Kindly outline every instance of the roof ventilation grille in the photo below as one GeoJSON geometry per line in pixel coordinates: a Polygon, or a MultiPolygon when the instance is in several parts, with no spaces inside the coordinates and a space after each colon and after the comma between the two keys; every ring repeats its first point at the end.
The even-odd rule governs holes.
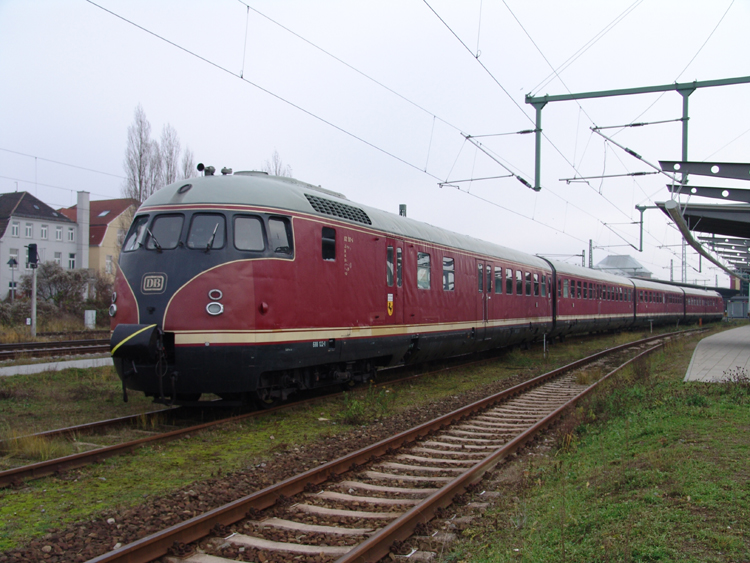
{"type": "Polygon", "coordinates": [[[372,224],[371,220],[363,210],[352,206],[329,200],[308,194],[305,194],[305,196],[315,211],[322,214],[329,215],[368,225],[372,224]]]}

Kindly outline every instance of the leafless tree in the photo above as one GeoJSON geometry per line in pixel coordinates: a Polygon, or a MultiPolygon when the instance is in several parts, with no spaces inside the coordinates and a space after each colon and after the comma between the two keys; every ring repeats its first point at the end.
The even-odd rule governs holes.
{"type": "Polygon", "coordinates": [[[289,165],[284,165],[276,149],[274,152],[270,160],[266,160],[262,170],[274,176],[283,176],[292,177],[292,167],[289,165]]]}
{"type": "Polygon", "coordinates": [[[126,175],[126,180],[123,190],[123,195],[142,202],[155,191],[158,175],[153,172],[154,163],[158,161],[156,143],[151,140],[151,126],[140,104],[136,107],[133,124],[128,129],[128,135],[126,153],[124,164],[126,175]]]}
{"type": "Polygon", "coordinates": [[[129,126],[126,153],[124,164],[126,179],[123,189],[123,197],[135,199],[141,203],[160,188],[175,181],[195,175],[192,151],[187,147],[180,161],[181,145],[175,129],[169,124],[164,125],[160,143],[151,139],[151,126],[142,107],[139,103],[135,111],[133,124],[129,126]]]}
{"type": "Polygon", "coordinates": [[[190,178],[196,175],[197,173],[193,154],[189,147],[186,147],[183,155],[181,169],[181,174],[180,179],[185,179],[190,178]]]}
{"type": "Polygon", "coordinates": [[[159,150],[161,163],[161,185],[167,185],[177,181],[180,172],[179,167],[179,160],[181,149],[180,143],[175,129],[169,124],[165,124],[163,127],[159,146],[159,150]]]}

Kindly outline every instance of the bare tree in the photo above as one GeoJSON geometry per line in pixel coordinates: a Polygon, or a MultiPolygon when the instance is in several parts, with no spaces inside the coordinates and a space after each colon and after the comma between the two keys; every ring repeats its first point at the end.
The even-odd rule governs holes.
{"type": "Polygon", "coordinates": [[[140,104],[136,107],[133,124],[128,129],[128,135],[126,153],[124,164],[126,179],[123,191],[123,196],[135,199],[142,202],[155,191],[158,175],[154,174],[153,166],[156,160],[154,152],[158,154],[154,143],[151,139],[151,126],[140,104]]]}
{"type": "Polygon", "coordinates": [[[190,178],[196,175],[196,168],[193,154],[189,147],[186,147],[183,155],[181,169],[180,179],[185,179],[190,178]]]}
{"type": "Polygon", "coordinates": [[[128,129],[128,138],[124,166],[126,174],[126,180],[122,190],[123,197],[135,199],[141,203],[160,188],[178,180],[195,176],[193,152],[187,147],[180,161],[181,145],[175,129],[169,124],[165,124],[162,130],[161,143],[151,139],[151,126],[142,107],[139,103],[135,111],[134,122],[128,129]]]}
{"type": "Polygon", "coordinates": [[[270,160],[266,160],[262,170],[274,176],[283,176],[292,177],[292,167],[289,165],[284,165],[276,149],[274,152],[270,160]]]}
{"type": "Polygon", "coordinates": [[[161,163],[161,185],[167,185],[177,181],[179,174],[179,160],[181,149],[180,142],[177,136],[176,130],[168,123],[163,126],[159,148],[159,152],[161,163]]]}

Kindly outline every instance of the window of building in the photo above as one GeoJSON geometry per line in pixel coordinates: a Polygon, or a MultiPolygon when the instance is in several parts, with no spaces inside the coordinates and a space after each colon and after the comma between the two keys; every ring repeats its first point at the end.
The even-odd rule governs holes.
{"type": "Polygon", "coordinates": [[[525,274],[526,284],[526,295],[531,297],[532,293],[532,277],[530,272],[526,272],[525,274]]]}
{"type": "Polygon", "coordinates": [[[506,268],[506,294],[511,295],[513,294],[513,270],[510,268],[506,268]]]}
{"type": "Polygon", "coordinates": [[[264,227],[261,218],[256,216],[236,216],[234,219],[234,245],[237,250],[261,252],[265,249],[264,227]]]}
{"type": "Polygon", "coordinates": [[[20,235],[20,223],[15,221],[11,223],[11,236],[15,237],[19,237],[20,235]]]}
{"type": "Polygon", "coordinates": [[[75,242],[75,231],[74,227],[70,227],[68,228],[68,232],[67,241],[70,242],[75,242]]]}
{"type": "Polygon", "coordinates": [[[105,260],[105,272],[108,274],[112,274],[114,273],[113,268],[113,256],[111,255],[106,255],[105,260]]]}
{"type": "Polygon", "coordinates": [[[151,225],[150,233],[147,230],[147,236],[146,248],[150,250],[157,250],[172,249],[176,248],[179,242],[184,220],[183,215],[161,215],[156,217],[151,225]]]}
{"type": "Polygon", "coordinates": [[[430,280],[430,254],[419,252],[417,254],[417,287],[420,289],[430,289],[431,285],[430,280]]]}
{"type": "MultiPolygon", "coordinates": [[[[326,261],[335,261],[336,257],[336,230],[329,227],[322,227],[322,258],[326,261]]],[[[391,254],[391,262],[392,260],[392,247],[389,247],[391,254]]]]}
{"type": "Polygon", "coordinates": [[[62,252],[55,252],[54,255],[54,261],[58,266],[62,266],[62,252]]]}
{"type": "Polygon", "coordinates": [[[523,295],[523,272],[520,270],[516,270],[516,294],[520,296],[521,295],[523,295]]]}
{"type": "Polygon", "coordinates": [[[33,238],[33,224],[27,222],[25,225],[25,237],[28,238],[33,238]]]}
{"type": "Polygon", "coordinates": [[[12,269],[18,269],[18,254],[19,250],[11,248],[9,251],[9,258],[13,260],[16,262],[15,266],[8,266],[12,269]]]}
{"type": "Polygon", "coordinates": [[[443,257],[443,289],[447,291],[454,291],[455,287],[455,262],[453,258],[447,257],[443,257]]]}
{"type": "Polygon", "coordinates": [[[75,269],[76,265],[76,254],[74,253],[69,253],[69,257],[68,268],[71,269],[75,269]]]}
{"type": "Polygon", "coordinates": [[[273,217],[268,220],[269,232],[269,244],[274,253],[282,254],[291,256],[293,253],[293,240],[291,224],[288,219],[273,217]]]}
{"type": "Polygon", "coordinates": [[[63,239],[63,227],[61,226],[56,226],[55,236],[55,240],[58,241],[62,241],[63,239]]]}
{"type": "Polygon", "coordinates": [[[502,267],[495,266],[494,270],[495,282],[495,293],[498,294],[502,293],[502,289],[503,281],[502,277],[503,273],[502,267]]]}
{"type": "Polygon", "coordinates": [[[396,250],[396,268],[397,286],[400,287],[402,286],[402,248],[398,247],[396,250]]]}
{"type": "Polygon", "coordinates": [[[535,273],[533,274],[534,292],[534,296],[539,296],[540,294],[539,281],[539,274],[535,273]]]}
{"type": "Polygon", "coordinates": [[[43,225],[45,224],[41,225],[41,239],[43,240],[47,240],[48,236],[48,225],[43,225]]]}
{"type": "MultiPolygon", "coordinates": [[[[225,217],[221,214],[195,214],[192,218],[189,232],[187,238],[187,246],[192,249],[207,250],[221,248],[224,246],[225,236],[225,217]]],[[[180,232],[176,232],[176,235],[179,242],[180,232]]],[[[162,243],[160,237],[158,242],[162,243]]],[[[181,221],[180,224],[179,222],[181,232],[181,221]]]]}

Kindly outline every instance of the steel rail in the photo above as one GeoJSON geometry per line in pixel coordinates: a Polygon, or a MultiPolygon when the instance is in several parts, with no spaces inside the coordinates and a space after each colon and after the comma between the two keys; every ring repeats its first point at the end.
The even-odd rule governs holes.
{"type": "MultiPolygon", "coordinates": [[[[332,477],[354,469],[405,444],[445,427],[493,404],[524,392],[560,375],[607,355],[652,341],[693,331],[679,331],[671,333],[650,337],[604,350],[541,375],[396,435],[290,478],[153,534],[92,559],[87,563],[145,563],[165,555],[175,542],[188,543],[207,536],[216,524],[228,526],[246,517],[251,509],[262,510],[274,505],[280,498],[293,496],[304,491],[306,487],[323,483],[332,477]]],[[[520,447],[531,435],[527,430],[507,446],[520,447]]],[[[398,518],[400,522],[407,513],[420,512],[421,504],[398,518]]],[[[562,412],[569,404],[558,409],[554,413],[562,412]]],[[[394,533],[391,525],[387,527],[389,533],[394,533]]],[[[533,428],[538,428],[541,423],[536,423],[533,428]]]]}
{"type": "Polygon", "coordinates": [[[455,496],[466,491],[467,487],[481,480],[484,474],[492,469],[504,458],[520,449],[524,444],[555,421],[561,415],[578,401],[593,391],[597,386],[628,365],[662,347],[661,343],[637,355],[616,368],[563,405],[559,407],[502,447],[436,492],[377,532],[343,556],[337,559],[334,563],[360,563],[377,561],[388,555],[391,545],[396,541],[402,541],[410,537],[418,524],[429,522],[435,515],[438,509],[447,507],[452,503],[455,496]]]}

